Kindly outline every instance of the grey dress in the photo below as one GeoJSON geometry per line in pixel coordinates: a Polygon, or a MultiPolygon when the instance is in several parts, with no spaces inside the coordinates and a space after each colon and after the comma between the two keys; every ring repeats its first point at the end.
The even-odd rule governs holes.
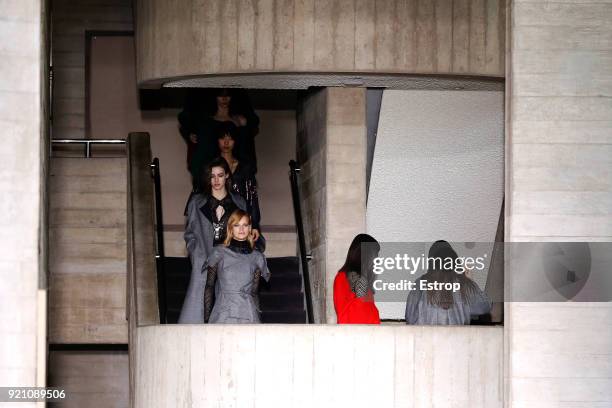
{"type": "Polygon", "coordinates": [[[205,264],[203,271],[207,276],[204,298],[204,311],[205,321],[209,323],[260,323],[260,314],[257,291],[260,277],[268,281],[270,276],[265,257],[262,253],[256,250],[245,252],[223,246],[217,246],[205,264]]]}
{"type": "MultiPolygon", "coordinates": [[[[210,254],[213,252],[213,242],[214,232],[213,227],[209,219],[204,215],[203,208],[207,202],[207,197],[202,194],[194,194],[189,201],[187,208],[187,219],[184,236],[188,253],[191,261],[192,268],[190,281],[178,322],[179,324],[200,323],[204,323],[204,316],[203,299],[206,276],[206,274],[202,274],[202,267],[210,254]]],[[[246,201],[236,193],[229,193],[232,199],[238,208],[247,211],[246,201]]]]}

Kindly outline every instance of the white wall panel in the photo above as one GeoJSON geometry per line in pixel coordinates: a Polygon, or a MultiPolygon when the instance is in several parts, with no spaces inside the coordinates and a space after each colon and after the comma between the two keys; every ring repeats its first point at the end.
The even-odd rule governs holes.
{"type": "MultiPolygon", "coordinates": [[[[490,242],[494,240],[503,198],[504,180],[503,92],[457,91],[411,91],[387,90],[383,95],[373,162],[367,210],[367,231],[381,242],[431,242],[441,239],[452,241],[490,242]]],[[[383,318],[404,318],[404,304],[378,304],[383,318]]],[[[460,256],[466,248],[456,247],[460,256]]]]}

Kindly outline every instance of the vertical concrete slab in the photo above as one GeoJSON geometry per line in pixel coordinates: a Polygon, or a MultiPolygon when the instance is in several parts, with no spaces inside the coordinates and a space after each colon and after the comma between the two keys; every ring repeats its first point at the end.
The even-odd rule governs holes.
{"type": "Polygon", "coordinates": [[[325,89],[309,92],[301,97],[297,111],[297,134],[296,157],[301,169],[299,186],[302,203],[302,210],[307,247],[313,257],[309,265],[310,278],[312,286],[311,290],[313,299],[314,318],[316,322],[324,322],[325,294],[325,252],[326,239],[325,222],[326,194],[326,169],[325,165],[326,137],[327,93],[325,89]]]}
{"type": "Polygon", "coordinates": [[[333,302],[333,281],[337,271],[344,263],[349,246],[354,236],[365,231],[366,199],[366,88],[328,88],[327,108],[326,171],[326,235],[327,239],[326,258],[326,323],[334,323],[336,318],[333,302]]]}
{"type": "MultiPolygon", "coordinates": [[[[0,309],[5,313],[0,325],[0,383],[4,386],[29,386],[44,385],[45,367],[45,313],[46,279],[40,279],[40,275],[45,273],[45,262],[41,260],[45,253],[42,249],[46,240],[44,229],[44,174],[46,166],[44,113],[45,109],[45,37],[45,2],[41,0],[5,1],[0,10],[0,35],[3,39],[0,49],[0,126],[3,138],[0,147],[0,247],[2,251],[0,262],[0,309]]],[[[23,403],[24,407],[35,406],[35,403],[23,403]]]]}
{"type": "Polygon", "coordinates": [[[355,235],[365,231],[366,171],[366,139],[365,88],[327,88],[312,92],[302,98],[298,112],[298,138],[297,157],[302,169],[300,176],[304,219],[307,238],[307,245],[313,256],[310,267],[316,322],[335,323],[335,313],[333,305],[333,278],[344,262],[349,245],[355,235]]]}
{"type": "MultiPolygon", "coordinates": [[[[612,69],[612,24],[612,2],[565,1],[560,3],[515,1],[510,3],[508,26],[513,28],[509,40],[507,130],[507,196],[506,241],[610,241],[612,237],[612,131],[612,111],[610,107],[610,73],[612,69]]],[[[612,402],[612,370],[609,363],[612,359],[612,304],[575,302],[557,303],[516,303],[507,303],[505,329],[506,407],[610,406],[612,402]]]]}

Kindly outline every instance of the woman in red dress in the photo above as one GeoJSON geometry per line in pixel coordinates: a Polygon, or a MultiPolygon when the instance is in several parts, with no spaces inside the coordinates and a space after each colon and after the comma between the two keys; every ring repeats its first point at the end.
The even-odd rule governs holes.
{"type": "Polygon", "coordinates": [[[336,276],[334,282],[334,305],[337,317],[337,324],[380,324],[379,312],[374,302],[372,287],[372,268],[373,260],[378,254],[380,247],[377,241],[368,234],[358,234],[353,240],[349,248],[345,263],[336,276]],[[365,257],[362,262],[362,243],[365,257]],[[366,269],[362,268],[362,264],[367,265],[366,269]]]}

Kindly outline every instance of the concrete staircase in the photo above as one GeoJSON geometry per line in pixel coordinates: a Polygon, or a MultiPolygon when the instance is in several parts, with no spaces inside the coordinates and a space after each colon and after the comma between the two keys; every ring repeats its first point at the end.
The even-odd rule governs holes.
{"type": "Polygon", "coordinates": [[[72,389],[70,398],[64,402],[52,404],[58,407],[112,407],[127,406],[129,377],[127,345],[128,341],[128,328],[126,318],[127,241],[127,163],[125,157],[103,158],[53,157],[50,164],[49,181],[49,367],[49,385],[72,389]]]}
{"type": "Polygon", "coordinates": [[[50,287],[49,302],[49,342],[56,344],[78,343],[83,344],[127,344],[126,301],[126,228],[127,216],[126,203],[127,177],[126,158],[55,158],[51,159],[49,193],[50,210],[49,221],[50,287]]]}
{"type": "MultiPolygon", "coordinates": [[[[277,257],[266,259],[272,276],[269,283],[262,282],[260,286],[260,306],[262,310],[262,323],[306,323],[306,314],[304,306],[304,294],[302,288],[302,280],[299,270],[298,258],[294,257],[277,257]]],[[[176,257],[170,257],[166,259],[164,268],[166,273],[166,290],[168,311],[167,313],[168,323],[177,323],[180,312],[190,278],[191,265],[188,258],[176,257]]]]}

